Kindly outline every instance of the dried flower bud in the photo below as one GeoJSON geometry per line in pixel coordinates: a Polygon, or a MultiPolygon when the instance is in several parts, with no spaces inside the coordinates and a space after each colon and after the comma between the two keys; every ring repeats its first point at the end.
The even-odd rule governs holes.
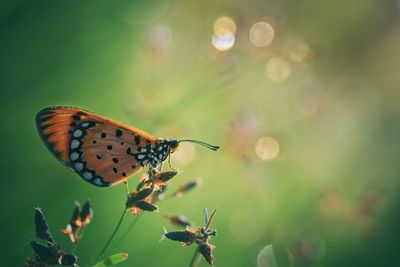
{"type": "Polygon", "coordinates": [[[43,213],[40,208],[36,208],[35,217],[34,216],[35,221],[36,231],[36,236],[40,239],[51,241],[53,238],[51,233],[49,230],[49,228],[43,213]]]}
{"type": "Polygon", "coordinates": [[[76,266],[77,258],[74,254],[66,254],[62,256],[61,260],[61,264],[65,266],[76,266]]]}
{"type": "Polygon", "coordinates": [[[153,192],[154,188],[150,187],[137,192],[136,199],[137,200],[142,200],[149,196],[152,192],[153,192]]]}
{"type": "Polygon", "coordinates": [[[216,236],[217,232],[217,231],[212,229],[208,229],[206,232],[207,238],[211,236],[216,236]]]}
{"type": "Polygon", "coordinates": [[[142,200],[149,196],[153,191],[153,189],[151,188],[147,188],[138,192],[134,192],[130,193],[126,202],[126,208],[132,208],[135,204],[137,201],[142,200]]]}
{"type": "Polygon", "coordinates": [[[158,210],[158,207],[151,203],[144,200],[140,200],[136,202],[135,202],[134,206],[142,210],[148,211],[152,212],[158,210]]]}
{"type": "Polygon", "coordinates": [[[89,200],[87,200],[82,209],[82,210],[80,214],[80,218],[83,225],[86,225],[90,223],[93,217],[94,213],[89,200]]]}
{"type": "Polygon", "coordinates": [[[53,265],[58,264],[59,264],[59,258],[61,257],[62,253],[54,246],[46,246],[42,244],[35,241],[30,241],[30,244],[33,250],[40,260],[44,262],[45,263],[53,265]]]}
{"type": "Polygon", "coordinates": [[[167,182],[178,174],[178,171],[169,171],[165,172],[161,172],[156,174],[155,176],[155,180],[156,182],[158,181],[162,183],[166,183],[167,182]]]}
{"type": "Polygon", "coordinates": [[[188,246],[192,244],[196,239],[196,234],[193,232],[188,231],[184,230],[186,231],[182,231],[168,232],[163,235],[168,239],[175,241],[179,241],[184,246],[188,246]]]}
{"type": "Polygon", "coordinates": [[[182,185],[175,191],[174,196],[180,197],[185,193],[201,185],[202,184],[202,180],[200,179],[196,179],[198,180],[188,182],[182,185]]]}
{"type": "Polygon", "coordinates": [[[62,229],[61,230],[62,233],[69,235],[70,239],[73,244],[77,244],[79,240],[78,234],[77,233],[79,228],[78,227],[74,227],[70,224],[68,224],[66,228],[62,229]]]}
{"type": "Polygon", "coordinates": [[[142,179],[138,184],[136,187],[136,190],[139,191],[146,185],[148,180],[146,179],[142,179]]]}
{"type": "Polygon", "coordinates": [[[73,244],[77,244],[79,241],[79,236],[80,232],[84,229],[86,225],[90,223],[93,217],[93,210],[91,206],[90,201],[86,201],[84,205],[83,209],[81,209],[79,202],[75,202],[75,206],[72,217],[69,224],[68,224],[66,228],[61,230],[64,234],[68,234],[73,244]]]}
{"type": "Polygon", "coordinates": [[[177,227],[182,227],[184,228],[188,226],[192,226],[192,224],[187,217],[186,217],[182,215],[166,215],[165,217],[171,221],[171,223],[177,227]]]}
{"type": "Polygon", "coordinates": [[[81,208],[79,202],[75,202],[75,206],[71,220],[70,219],[70,224],[76,227],[82,226],[81,225],[80,215],[81,213],[81,208]]]}
{"type": "Polygon", "coordinates": [[[168,232],[164,229],[165,233],[164,232],[163,238],[167,238],[171,240],[178,241],[184,246],[188,246],[194,243],[198,244],[198,251],[206,260],[210,265],[214,265],[213,264],[214,257],[212,252],[215,247],[208,242],[209,236],[216,236],[216,231],[208,228],[212,221],[216,212],[216,209],[212,212],[209,218],[207,209],[204,209],[204,226],[200,227],[196,227],[193,231],[188,225],[184,231],[168,232]]]}
{"type": "Polygon", "coordinates": [[[213,257],[212,251],[214,248],[215,247],[206,242],[203,242],[199,244],[198,249],[201,254],[206,260],[210,265],[213,265],[214,255],[213,257]]]}

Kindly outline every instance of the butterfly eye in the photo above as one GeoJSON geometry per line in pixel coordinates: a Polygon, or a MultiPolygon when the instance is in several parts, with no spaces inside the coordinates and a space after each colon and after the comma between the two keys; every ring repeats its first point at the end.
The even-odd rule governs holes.
{"type": "Polygon", "coordinates": [[[177,140],[172,140],[168,141],[168,144],[170,148],[171,153],[172,153],[176,150],[179,145],[179,141],[177,140]]]}

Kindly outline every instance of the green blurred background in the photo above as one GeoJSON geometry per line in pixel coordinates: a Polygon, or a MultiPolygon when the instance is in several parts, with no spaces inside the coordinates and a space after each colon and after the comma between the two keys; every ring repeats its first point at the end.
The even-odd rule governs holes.
{"type": "MultiPolygon", "coordinates": [[[[200,1],[145,0],[137,1],[19,1],[1,1],[0,18],[1,156],[2,183],[1,190],[1,266],[21,266],[25,258],[34,256],[27,242],[34,237],[33,208],[38,206],[43,208],[55,237],[66,250],[72,248],[67,237],[58,232],[70,219],[74,201],[92,200],[95,215],[76,251],[81,266],[87,266],[105,242],[119,218],[125,199],[123,185],[104,189],[90,185],[58,163],[42,143],[35,129],[34,116],[42,108],[53,105],[70,105],[84,108],[135,126],[161,137],[198,139],[223,146],[221,151],[213,152],[186,143],[173,155],[173,164],[184,172],[171,182],[170,192],[181,183],[203,177],[203,186],[179,199],[171,198],[159,203],[161,214],[145,214],[125,240],[111,252],[129,252],[129,260],[120,266],[188,266],[195,247],[183,248],[171,241],[159,242],[165,225],[169,231],[175,228],[162,216],[166,212],[184,214],[200,225],[203,207],[219,208],[212,226],[219,231],[215,239],[215,266],[243,266],[274,267],[265,247],[272,243],[278,266],[399,266],[400,232],[399,198],[400,116],[400,2],[392,0],[322,1],[318,0],[200,1]]],[[[132,189],[139,179],[135,177],[130,180],[132,189]]],[[[134,219],[129,215],[123,229],[134,219]]]]}

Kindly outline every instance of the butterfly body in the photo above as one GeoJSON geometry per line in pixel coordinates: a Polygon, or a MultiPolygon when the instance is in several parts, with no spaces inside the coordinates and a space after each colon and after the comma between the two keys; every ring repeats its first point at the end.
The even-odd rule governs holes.
{"type": "Polygon", "coordinates": [[[127,180],[129,177],[148,165],[156,169],[177,147],[180,141],[157,138],[143,131],[79,108],[67,107],[51,107],[41,110],[36,117],[36,123],[40,136],[51,152],[65,165],[81,176],[85,180],[94,185],[104,187],[114,185],[127,180]]]}

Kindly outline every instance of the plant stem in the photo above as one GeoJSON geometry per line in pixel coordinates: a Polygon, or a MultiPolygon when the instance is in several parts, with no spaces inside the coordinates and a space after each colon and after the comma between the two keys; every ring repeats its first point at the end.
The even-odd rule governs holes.
{"type": "Polygon", "coordinates": [[[201,255],[198,249],[197,247],[190,263],[189,267],[198,267],[201,257],[201,255]]]}
{"type": "Polygon", "coordinates": [[[127,237],[129,233],[134,227],[140,218],[141,216],[141,214],[139,214],[132,222],[128,227],[126,230],[116,242],[113,247],[113,249],[117,247],[125,238],[126,237],[127,237]]]}
{"type": "Polygon", "coordinates": [[[98,261],[106,250],[115,236],[121,225],[124,220],[126,213],[128,209],[126,208],[124,208],[123,212],[119,221],[117,225],[112,233],[110,237],[103,248],[100,252],[98,256],[96,258],[94,263],[97,263],[98,261]]]}

